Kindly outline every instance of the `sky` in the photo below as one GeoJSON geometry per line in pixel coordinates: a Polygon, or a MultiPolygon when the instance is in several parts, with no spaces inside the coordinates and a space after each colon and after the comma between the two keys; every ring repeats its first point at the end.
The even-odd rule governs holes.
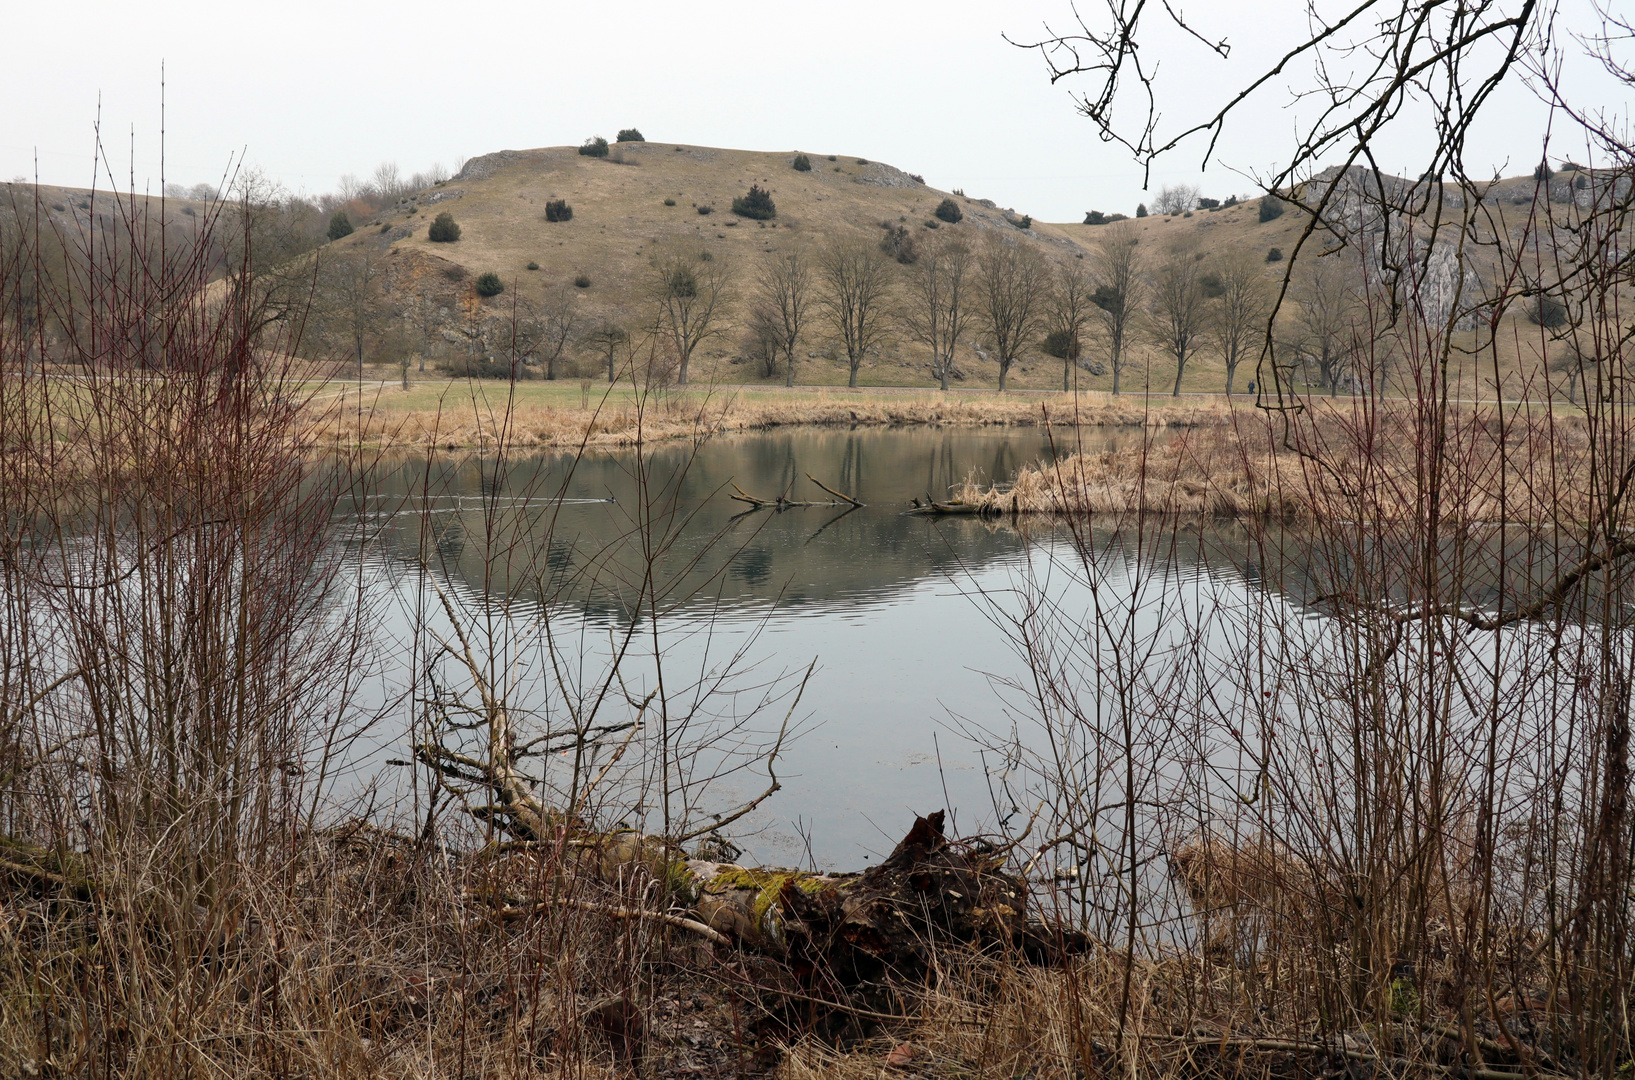
{"type": "MultiPolygon", "coordinates": [[[[1144,192],[1142,172],[1126,151],[1100,141],[1071,96],[1092,87],[1083,76],[1051,85],[1040,54],[1010,44],[1074,28],[1072,0],[826,0],[816,3],[482,0],[364,4],[341,0],[222,5],[88,1],[69,9],[43,4],[18,5],[7,16],[13,48],[0,68],[0,178],[89,186],[97,116],[118,183],[157,191],[160,172],[172,183],[215,183],[241,160],[299,193],[333,191],[342,173],[366,176],[386,160],[408,173],[497,150],[572,144],[634,125],[651,140],[761,150],[853,155],[882,161],[1046,221],[1078,221],[1088,209],[1129,213],[1163,184],[1192,183],[1216,198],[1255,189],[1244,173],[1266,173],[1285,159],[1307,104],[1291,104],[1305,71],[1274,81],[1226,131],[1207,170],[1197,142],[1159,161],[1144,192]]],[[[1181,123],[1212,107],[1303,33],[1306,19],[1291,0],[1218,0],[1180,5],[1205,37],[1233,45],[1226,61],[1172,29],[1149,37],[1144,55],[1158,67],[1165,123],[1181,123]]],[[[1471,142],[1469,160],[1506,176],[1529,170],[1538,160],[1549,113],[1519,81],[1503,91],[1471,142]]],[[[1604,78],[1572,48],[1564,71],[1585,99],[1618,112],[1627,111],[1627,89],[1604,78]]],[[[1407,121],[1382,144],[1384,168],[1413,173],[1426,138],[1407,121]]],[[[1590,0],[1561,0],[1576,29],[1595,29],[1590,0]]],[[[1080,0],[1088,19],[1099,0],[1080,0]]]]}

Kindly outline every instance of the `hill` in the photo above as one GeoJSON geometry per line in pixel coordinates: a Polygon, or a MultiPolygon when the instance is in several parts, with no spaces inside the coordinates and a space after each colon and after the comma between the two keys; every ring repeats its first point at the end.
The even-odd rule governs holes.
{"type": "MultiPolygon", "coordinates": [[[[324,247],[326,256],[372,252],[383,267],[387,314],[373,320],[362,338],[365,359],[389,377],[397,363],[458,365],[470,356],[504,356],[513,305],[543,307],[549,293],[566,293],[580,330],[605,322],[638,325],[651,306],[646,297],[655,252],[680,240],[722,261],[740,285],[722,320],[730,329],[706,342],[694,359],[694,379],[732,383],[782,382],[748,357],[744,295],[752,264],[766,252],[815,251],[849,236],[878,241],[897,228],[920,245],[936,236],[1003,234],[1059,263],[1090,256],[1107,234],[1105,225],[1036,223],[987,199],[934,189],[900,168],[851,156],[805,152],[811,170],[796,171],[797,151],[761,152],[655,142],[617,143],[606,157],[583,156],[577,147],[506,150],[471,159],[455,177],[353,211],[356,231],[324,247]],[[755,185],[769,192],[777,207],[775,218],[760,221],[732,213],[732,203],[755,185]],[[461,228],[457,243],[432,242],[427,226],[446,210],[461,228]],[[953,200],[964,215],[956,225],[936,220],[932,212],[945,198],[953,200]],[[505,291],[485,299],[472,286],[481,274],[497,275],[505,291]],[[572,208],[569,220],[547,220],[546,205],[558,199],[572,208]]],[[[1238,204],[1129,221],[1150,265],[1171,245],[1188,245],[1207,255],[1240,248],[1259,264],[1268,283],[1280,279],[1285,266],[1272,255],[1291,251],[1307,220],[1296,208],[1262,222],[1257,199],[1238,204]]],[[[865,385],[933,386],[929,352],[908,337],[894,317],[895,332],[861,375],[865,385]]],[[[11,185],[11,196],[43,210],[51,226],[71,235],[102,216],[84,191],[11,185]]],[[[801,384],[844,384],[847,365],[828,332],[813,319],[800,347],[801,384]]],[[[1156,352],[1137,343],[1123,381],[1128,390],[1167,391],[1173,382],[1173,366],[1156,352]]],[[[973,331],[955,359],[965,387],[995,386],[998,367],[973,331]]],[[[1061,362],[1034,350],[1011,373],[1017,388],[1060,388],[1061,362]]],[[[1503,359],[1507,385],[1536,370],[1546,349],[1533,326],[1503,359]]],[[[1216,393],[1224,385],[1224,365],[1207,346],[1190,361],[1183,390],[1216,393]]],[[[1536,187],[1531,176],[1495,182],[1483,203],[1523,215],[1536,187]]],[[[306,207],[299,223],[281,227],[293,252],[321,243],[326,216],[306,207]]],[[[323,333],[303,346],[312,353],[353,351],[321,303],[311,324],[323,333]]],[[[180,240],[211,206],[166,199],[169,228],[180,240]]],[[[1590,175],[1562,172],[1545,185],[1552,201],[1584,200],[1590,175]]],[[[560,373],[592,375],[598,363],[588,346],[571,345],[560,373]]],[[[1110,376],[1080,371],[1081,388],[1110,389],[1110,376]]],[[[1360,174],[1316,178],[1366,188],[1371,178],[1360,174]]],[[[1415,183],[1387,177],[1386,183],[1412,190],[1415,183]]]]}

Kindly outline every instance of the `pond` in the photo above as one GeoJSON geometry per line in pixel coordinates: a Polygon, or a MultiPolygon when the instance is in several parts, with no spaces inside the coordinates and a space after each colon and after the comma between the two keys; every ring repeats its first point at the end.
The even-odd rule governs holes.
{"type": "MultiPolygon", "coordinates": [[[[480,457],[403,460],[372,481],[355,517],[369,526],[366,561],[372,587],[386,597],[378,691],[385,701],[434,668],[445,686],[460,680],[435,660],[433,632],[448,636],[443,599],[458,609],[526,727],[554,730],[585,701],[622,648],[619,715],[658,685],[654,649],[665,655],[669,698],[683,702],[698,776],[767,744],[789,708],[802,671],[816,664],[790,721],[794,732],[776,764],[781,790],[728,831],[757,861],[847,868],[888,852],[914,815],[947,806],[958,831],[979,829],[1016,810],[997,782],[1012,763],[983,745],[1016,726],[999,689],[1029,672],[1010,633],[1024,593],[1042,588],[1062,602],[1083,604],[1083,582],[1043,586],[1041,566],[1063,543],[1045,533],[1029,544],[1013,522],[906,515],[911,498],[945,494],[965,478],[1008,478],[1022,465],[1049,459],[1057,449],[1040,430],[1008,428],[795,429],[584,455],[549,453],[503,461],[480,457]],[[755,511],[731,494],[828,501],[806,474],[867,504],[755,511]],[[657,594],[658,637],[651,637],[653,594],[657,594]]],[[[1169,597],[1205,607],[1244,602],[1257,589],[1255,564],[1225,528],[1163,537],[1169,597]]],[[[729,810],[769,785],[764,767],[754,765],[700,787],[699,801],[707,810],[729,810]]],[[[1087,435],[1085,449],[1108,449],[1152,434],[1125,430],[1087,435]]],[[[1108,537],[1097,541],[1134,566],[1142,540],[1108,537]]],[[[377,749],[381,758],[406,759],[404,742],[388,738],[377,749]]],[[[1149,630],[1168,616],[1159,602],[1138,616],[1149,630]]],[[[651,800],[624,820],[654,828],[651,800]]],[[[1109,581],[1132,589],[1133,575],[1120,571],[1109,581]]]]}

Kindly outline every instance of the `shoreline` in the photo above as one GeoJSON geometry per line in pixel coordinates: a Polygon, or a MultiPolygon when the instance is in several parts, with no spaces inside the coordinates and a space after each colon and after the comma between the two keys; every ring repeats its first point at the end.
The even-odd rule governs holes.
{"type": "Polygon", "coordinates": [[[1197,427],[1229,423],[1236,406],[1217,402],[1152,403],[1151,399],[1082,393],[975,398],[967,391],[909,392],[816,388],[745,393],[708,387],[637,391],[626,388],[519,387],[513,395],[508,384],[449,384],[430,394],[383,387],[354,387],[314,394],[305,436],[319,448],[494,450],[500,447],[549,449],[618,447],[794,426],[849,427],[935,426],[1094,427],[1197,427]]]}

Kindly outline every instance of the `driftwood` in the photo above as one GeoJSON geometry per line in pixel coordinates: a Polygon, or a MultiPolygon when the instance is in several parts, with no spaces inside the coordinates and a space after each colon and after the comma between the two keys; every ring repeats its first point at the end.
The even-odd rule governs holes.
{"type": "Polygon", "coordinates": [[[729,498],[748,504],[752,509],[772,509],[780,511],[800,507],[826,506],[830,507],[846,505],[856,508],[866,505],[853,497],[826,485],[807,472],[806,479],[835,498],[830,500],[808,501],[788,498],[794,482],[773,500],[763,499],[746,492],[735,483],[731,484],[733,491],[729,498]]]}
{"type": "MultiPolygon", "coordinates": [[[[931,516],[950,515],[965,515],[995,517],[1001,516],[1004,511],[998,507],[991,504],[970,503],[957,498],[943,501],[934,500],[928,494],[924,503],[917,497],[912,499],[912,508],[906,513],[931,516]]],[[[1011,513],[1015,511],[1014,499],[1011,513]]]]}
{"type": "MultiPolygon", "coordinates": [[[[944,836],[942,811],[919,819],[884,863],[858,874],[817,874],[785,868],[751,867],[687,856],[682,845],[746,814],[779,789],[773,749],[768,762],[770,785],[763,793],[705,829],[673,837],[646,836],[629,830],[598,836],[541,802],[516,766],[515,736],[504,702],[490,690],[448,598],[439,591],[457,639],[441,646],[467,668],[480,698],[487,743],[484,758],[457,753],[429,739],[416,748],[415,757],[468,794],[484,792],[489,802],[466,807],[510,835],[511,849],[568,847],[581,855],[573,872],[591,874],[612,887],[659,882],[667,910],[652,911],[592,903],[585,908],[618,918],[668,923],[718,943],[729,941],[790,959],[798,971],[823,971],[847,985],[886,973],[922,970],[933,948],[950,942],[1021,947],[1031,956],[1086,949],[1089,941],[1075,932],[1027,922],[1025,882],[1001,869],[1007,849],[951,842],[944,836]]],[[[531,910],[509,897],[489,896],[501,918],[520,918],[531,910]]]]}

